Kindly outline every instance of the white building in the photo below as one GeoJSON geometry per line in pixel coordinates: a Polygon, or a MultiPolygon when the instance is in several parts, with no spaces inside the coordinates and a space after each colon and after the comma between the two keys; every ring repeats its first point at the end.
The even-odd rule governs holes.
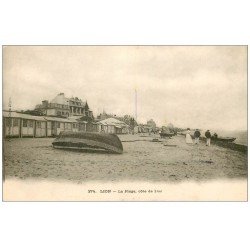
{"type": "Polygon", "coordinates": [[[98,132],[112,133],[117,134],[121,134],[128,133],[129,131],[129,126],[125,123],[121,121],[114,118],[107,118],[107,119],[97,122],[98,126],[98,132]]]}
{"type": "Polygon", "coordinates": [[[89,118],[90,120],[93,119],[93,113],[89,108],[87,101],[85,102],[84,102],[80,99],[78,97],[74,97],[70,98],[65,97],[64,93],[60,93],[53,99],[50,102],[47,100],[42,101],[42,104],[36,105],[35,110],[41,111],[44,115],[53,116],[60,116],[64,117],[75,116],[79,116],[89,118]]]}

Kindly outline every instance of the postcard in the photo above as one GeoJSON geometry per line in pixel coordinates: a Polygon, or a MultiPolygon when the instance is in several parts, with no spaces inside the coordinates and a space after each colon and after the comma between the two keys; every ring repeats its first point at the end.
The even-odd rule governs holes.
{"type": "Polygon", "coordinates": [[[2,46],[3,62],[3,108],[2,112],[3,150],[3,201],[247,201],[248,164],[247,97],[247,66],[248,46],[197,46],[91,46],[7,46],[2,46]]]}

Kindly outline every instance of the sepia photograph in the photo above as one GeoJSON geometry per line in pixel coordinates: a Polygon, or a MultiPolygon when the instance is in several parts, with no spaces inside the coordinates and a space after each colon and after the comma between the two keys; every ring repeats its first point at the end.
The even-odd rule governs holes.
{"type": "Polygon", "coordinates": [[[243,45],[175,46],[145,46],[141,45],[123,46],[40,46],[7,46],[2,46],[3,78],[2,142],[3,148],[2,157],[3,201],[247,201],[248,167],[247,95],[247,73],[248,47],[243,45]]]}

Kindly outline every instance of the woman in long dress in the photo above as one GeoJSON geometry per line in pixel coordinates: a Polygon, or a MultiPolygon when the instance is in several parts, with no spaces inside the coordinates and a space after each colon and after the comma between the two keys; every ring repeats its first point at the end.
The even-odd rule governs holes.
{"type": "Polygon", "coordinates": [[[193,144],[193,142],[192,138],[190,134],[190,130],[188,128],[186,136],[186,143],[189,144],[193,144]]]}

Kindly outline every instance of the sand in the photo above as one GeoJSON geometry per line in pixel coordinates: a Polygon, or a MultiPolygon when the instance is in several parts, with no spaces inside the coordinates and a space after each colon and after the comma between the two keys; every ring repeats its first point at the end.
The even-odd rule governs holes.
{"type": "Polygon", "coordinates": [[[186,145],[184,136],[177,136],[170,139],[161,139],[157,136],[143,137],[136,135],[121,135],[120,137],[123,142],[124,152],[122,155],[79,152],[54,149],[51,145],[53,138],[27,138],[7,140],[4,141],[4,160],[6,182],[15,181],[18,183],[36,183],[40,182],[53,183],[66,183],[69,185],[90,185],[90,183],[104,183],[108,184],[134,183],[144,183],[141,187],[146,185],[157,186],[169,184],[182,185],[186,183],[197,185],[215,182],[219,183],[244,182],[243,190],[246,196],[247,170],[247,154],[235,151],[214,145],[208,147],[202,142],[198,145],[186,145]],[[152,138],[158,138],[161,142],[152,142],[152,138]]]}

